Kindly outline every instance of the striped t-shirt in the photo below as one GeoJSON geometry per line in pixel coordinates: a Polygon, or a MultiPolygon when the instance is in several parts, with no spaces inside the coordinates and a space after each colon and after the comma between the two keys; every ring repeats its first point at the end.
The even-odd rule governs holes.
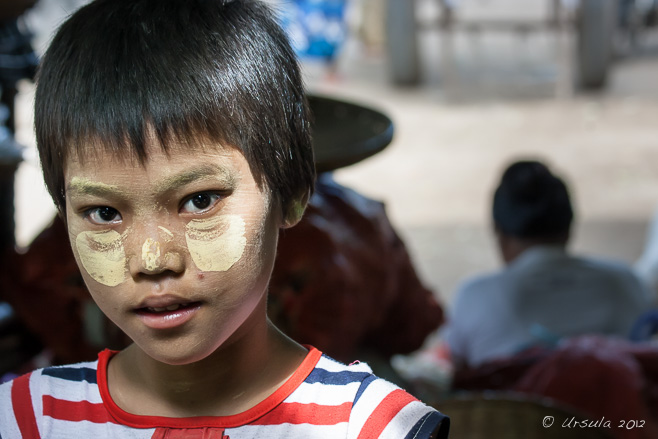
{"type": "Polygon", "coordinates": [[[377,438],[404,439],[426,439],[440,425],[438,439],[447,437],[449,419],[396,386],[373,375],[369,367],[362,363],[347,366],[324,355],[315,348],[310,348],[309,353],[294,374],[268,398],[245,412],[233,416],[213,417],[173,418],[135,415],[122,410],[111,400],[107,384],[107,364],[113,353],[107,350],[100,353],[98,361],[40,369],[0,386],[0,439],[83,438],[238,439],[255,438],[280,439],[354,439],[377,438]]]}

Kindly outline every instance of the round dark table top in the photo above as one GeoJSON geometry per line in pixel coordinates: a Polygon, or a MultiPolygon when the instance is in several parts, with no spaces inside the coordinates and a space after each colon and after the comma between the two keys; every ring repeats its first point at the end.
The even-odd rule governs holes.
{"type": "Polygon", "coordinates": [[[393,124],[390,118],[378,111],[353,103],[318,95],[309,95],[308,99],[313,116],[312,128],[316,167],[318,173],[330,171],[351,165],[382,151],[391,141],[393,137],[393,124]]]}

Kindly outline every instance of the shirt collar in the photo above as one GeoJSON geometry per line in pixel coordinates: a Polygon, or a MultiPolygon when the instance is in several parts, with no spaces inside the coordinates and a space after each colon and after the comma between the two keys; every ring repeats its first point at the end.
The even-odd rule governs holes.
{"type": "Polygon", "coordinates": [[[566,250],[563,246],[555,245],[537,245],[527,249],[508,265],[509,269],[515,269],[519,267],[523,267],[541,262],[563,258],[566,254],[566,250]]]}

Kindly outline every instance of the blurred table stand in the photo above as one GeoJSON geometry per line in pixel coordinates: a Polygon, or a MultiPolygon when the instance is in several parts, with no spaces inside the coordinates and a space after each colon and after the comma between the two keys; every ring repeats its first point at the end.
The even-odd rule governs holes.
{"type": "MultiPolygon", "coordinates": [[[[555,89],[556,96],[571,96],[576,89],[597,89],[605,86],[612,55],[612,42],[618,11],[618,0],[548,0],[548,16],[531,19],[482,18],[474,19],[460,19],[458,0],[436,0],[441,12],[436,20],[418,20],[418,1],[387,0],[387,46],[391,81],[399,85],[418,85],[421,81],[422,54],[419,48],[418,32],[437,29],[441,32],[441,73],[443,84],[458,82],[460,76],[456,74],[454,50],[454,36],[457,31],[476,34],[488,31],[512,31],[523,37],[531,32],[548,30],[554,34],[556,39],[556,61],[558,65],[555,89]]],[[[495,7],[495,0],[490,4],[495,7]]]]}

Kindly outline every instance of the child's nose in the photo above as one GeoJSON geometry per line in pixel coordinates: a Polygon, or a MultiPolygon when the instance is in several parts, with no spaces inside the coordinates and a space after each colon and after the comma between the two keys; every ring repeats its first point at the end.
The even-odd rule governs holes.
{"type": "Polygon", "coordinates": [[[141,234],[141,237],[135,240],[133,254],[129,261],[129,271],[133,276],[141,274],[159,274],[168,271],[176,274],[182,272],[184,268],[184,260],[172,233],[164,227],[158,227],[156,230],[152,229],[151,233],[141,234]]]}
{"type": "Polygon", "coordinates": [[[144,269],[150,272],[155,272],[161,269],[163,264],[161,246],[160,242],[152,239],[153,238],[147,238],[144,242],[142,246],[141,253],[141,263],[144,269]]]}

